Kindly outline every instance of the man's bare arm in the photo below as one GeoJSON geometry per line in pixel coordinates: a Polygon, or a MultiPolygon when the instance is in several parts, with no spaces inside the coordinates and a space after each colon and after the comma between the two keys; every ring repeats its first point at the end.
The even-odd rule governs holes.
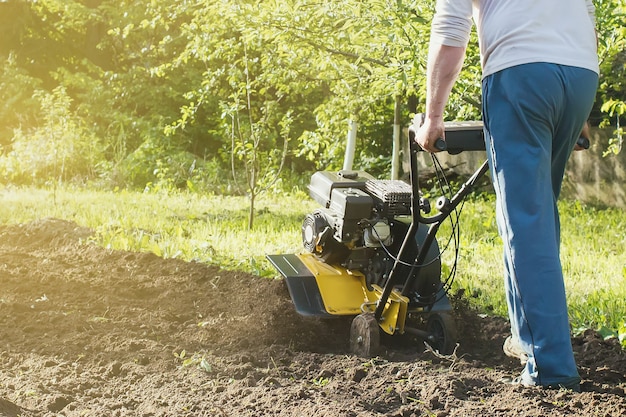
{"type": "Polygon", "coordinates": [[[427,90],[425,118],[424,123],[417,133],[415,140],[424,150],[431,152],[436,152],[439,150],[435,146],[435,141],[439,138],[445,138],[444,131],[444,112],[447,101],[453,86],[461,70],[465,54],[466,47],[449,46],[438,44],[431,44],[429,51],[427,70],[427,90]]]}

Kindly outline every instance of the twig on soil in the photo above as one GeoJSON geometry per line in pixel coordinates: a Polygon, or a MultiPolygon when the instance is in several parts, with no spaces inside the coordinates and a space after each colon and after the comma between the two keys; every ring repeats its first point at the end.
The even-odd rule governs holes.
{"type": "MultiPolygon", "coordinates": [[[[270,356],[270,359],[275,370],[278,371],[279,371],[278,366],[273,357],[274,356],[270,356]]],[[[269,366],[268,367],[269,369],[269,366]]]]}
{"type": "Polygon", "coordinates": [[[221,276],[217,275],[210,281],[210,284],[214,287],[212,288],[217,289],[218,287],[217,283],[218,284],[219,283],[221,276]]]}
{"type": "Polygon", "coordinates": [[[453,351],[450,355],[446,355],[442,354],[434,349],[431,345],[424,341],[426,348],[426,352],[430,352],[437,358],[451,362],[450,368],[448,369],[452,371],[460,359],[466,355],[457,356],[457,349],[461,346],[457,343],[453,351]]]}

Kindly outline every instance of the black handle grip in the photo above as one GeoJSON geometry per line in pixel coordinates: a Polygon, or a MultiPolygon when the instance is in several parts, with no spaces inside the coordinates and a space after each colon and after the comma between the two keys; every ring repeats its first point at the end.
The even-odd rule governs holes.
{"type": "Polygon", "coordinates": [[[447,144],[443,138],[438,138],[435,142],[435,148],[439,150],[440,151],[445,151],[447,148],[447,144]]]}
{"type": "Polygon", "coordinates": [[[583,137],[579,137],[576,143],[579,146],[584,149],[589,149],[590,145],[590,142],[588,138],[583,137]]]}

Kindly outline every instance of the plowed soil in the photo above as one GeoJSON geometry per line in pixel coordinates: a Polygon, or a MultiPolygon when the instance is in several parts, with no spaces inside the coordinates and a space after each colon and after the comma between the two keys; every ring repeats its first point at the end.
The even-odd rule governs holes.
{"type": "Polygon", "coordinates": [[[573,340],[583,382],[582,393],[502,385],[500,378],[520,372],[519,363],[502,355],[501,347],[509,327],[504,319],[474,314],[461,299],[454,302],[461,342],[454,356],[441,358],[426,350],[420,341],[395,337],[385,341],[383,353],[372,359],[357,358],[348,351],[350,319],[322,320],[299,317],[294,311],[282,280],[270,280],[205,264],[160,258],[152,254],[111,251],[86,242],[92,231],[63,220],[45,219],[28,224],[0,227],[0,417],[63,416],[287,416],[292,417],[447,416],[623,416],[626,412],[626,356],[615,339],[604,341],[591,331],[573,340]]]}

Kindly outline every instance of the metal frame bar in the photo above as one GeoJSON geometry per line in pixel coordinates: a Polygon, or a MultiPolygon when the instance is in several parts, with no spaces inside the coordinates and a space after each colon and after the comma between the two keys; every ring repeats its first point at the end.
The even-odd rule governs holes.
{"type": "Polygon", "coordinates": [[[394,287],[400,284],[399,270],[402,263],[409,263],[413,265],[402,290],[402,295],[407,296],[414,285],[415,281],[419,278],[420,266],[424,261],[440,226],[450,214],[465,198],[473,189],[476,183],[488,171],[488,161],[485,161],[463,185],[447,204],[440,208],[440,213],[431,217],[422,217],[419,199],[419,189],[417,155],[421,149],[413,139],[412,135],[409,135],[410,149],[410,178],[412,190],[411,207],[411,224],[404,239],[380,298],[375,311],[375,319],[380,320],[392,291],[394,287]],[[405,254],[410,243],[414,240],[420,224],[430,224],[425,240],[419,249],[415,260],[405,259],[405,254]]]}

